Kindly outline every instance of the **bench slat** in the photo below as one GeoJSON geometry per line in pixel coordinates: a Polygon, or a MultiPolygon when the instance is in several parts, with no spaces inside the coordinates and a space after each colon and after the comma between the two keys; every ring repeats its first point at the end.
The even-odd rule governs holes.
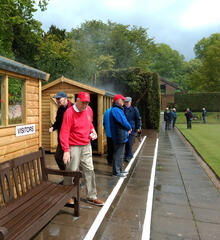
{"type": "Polygon", "coordinates": [[[15,168],[12,169],[13,173],[13,178],[15,183],[16,193],[18,197],[21,196],[19,189],[18,181],[17,177],[17,173],[15,168]]]}
{"type": "Polygon", "coordinates": [[[37,173],[36,162],[34,159],[33,163],[33,167],[34,173],[35,184],[39,183],[38,182],[37,173]]]}
{"type": "Polygon", "coordinates": [[[30,186],[28,178],[27,169],[27,164],[26,162],[23,166],[24,173],[26,186],[27,190],[30,190],[31,189],[30,186]]]}
{"type": "Polygon", "coordinates": [[[59,209],[63,207],[64,205],[73,194],[72,190],[74,190],[69,187],[65,189],[63,187],[55,186],[54,184],[54,187],[52,191],[46,193],[43,197],[39,199],[35,199],[35,201],[28,207],[24,210],[20,211],[19,215],[16,215],[18,216],[12,218],[10,222],[3,226],[10,230],[9,231],[8,237],[10,238],[14,235],[18,235],[20,231],[21,232],[22,232],[28,227],[34,227],[33,223],[38,221],[38,219],[57,204],[59,205],[59,209]]]}
{"type": "Polygon", "coordinates": [[[28,162],[27,166],[28,166],[29,177],[30,181],[31,185],[30,183],[32,189],[35,185],[34,185],[32,171],[31,166],[31,162],[28,162]]]}
{"type": "Polygon", "coordinates": [[[25,193],[21,198],[16,199],[12,201],[4,207],[0,208],[0,227],[2,223],[2,219],[7,219],[6,217],[12,212],[16,212],[16,210],[22,203],[25,207],[25,204],[31,204],[31,198],[35,197],[35,195],[38,195],[39,198],[43,196],[44,194],[44,192],[49,191],[46,189],[51,189],[52,182],[44,182],[43,184],[39,185],[30,192],[25,193]]]}
{"type": "Polygon", "coordinates": [[[21,187],[22,193],[23,195],[25,193],[24,182],[22,171],[21,166],[18,166],[18,170],[21,187]]]}

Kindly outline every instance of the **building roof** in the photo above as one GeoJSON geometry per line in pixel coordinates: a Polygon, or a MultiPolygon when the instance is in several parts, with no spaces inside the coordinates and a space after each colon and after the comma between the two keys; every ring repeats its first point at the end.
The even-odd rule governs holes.
{"type": "Polygon", "coordinates": [[[76,81],[66,78],[63,76],[47,84],[42,87],[42,91],[49,88],[54,86],[55,85],[61,83],[59,82],[64,82],[74,86],[76,86],[85,90],[86,91],[92,92],[102,95],[106,95],[106,91],[98,88],[93,87],[89,85],[76,81]]]}
{"type": "Polygon", "coordinates": [[[39,79],[46,81],[48,81],[50,74],[44,72],[26,65],[23,64],[13,60],[0,56],[0,69],[6,70],[11,72],[20,74],[31,77],[39,79]]]}
{"type": "Polygon", "coordinates": [[[177,89],[181,90],[183,89],[179,88],[179,86],[177,84],[167,80],[168,79],[162,78],[164,77],[159,76],[160,81],[162,81],[167,84],[177,89]]]}

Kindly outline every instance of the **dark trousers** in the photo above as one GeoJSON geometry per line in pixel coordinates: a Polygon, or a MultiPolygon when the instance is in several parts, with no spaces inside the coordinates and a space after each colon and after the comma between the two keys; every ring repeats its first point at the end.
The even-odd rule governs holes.
{"type": "Polygon", "coordinates": [[[171,126],[171,121],[170,120],[166,120],[165,123],[165,130],[170,130],[171,126]]]}
{"type": "Polygon", "coordinates": [[[114,144],[113,162],[113,175],[116,175],[121,173],[122,171],[123,162],[125,147],[125,143],[121,143],[117,144],[114,144]]]}
{"type": "Polygon", "coordinates": [[[58,143],[58,144],[55,155],[55,159],[60,170],[65,170],[66,167],[63,161],[63,156],[64,152],[62,148],[60,143],[58,143]]]}
{"type": "Polygon", "coordinates": [[[112,164],[113,160],[113,152],[114,146],[112,138],[107,137],[107,162],[108,164],[112,164]]]}
{"type": "Polygon", "coordinates": [[[173,129],[175,127],[176,119],[177,118],[174,118],[172,124],[173,129]]]}
{"type": "Polygon", "coordinates": [[[192,128],[191,123],[192,121],[191,120],[187,120],[187,129],[191,129],[192,128]]]}
{"type": "Polygon", "coordinates": [[[133,141],[133,137],[135,136],[130,134],[128,137],[128,141],[126,142],[125,149],[125,160],[128,160],[133,157],[132,149],[133,141]]]}

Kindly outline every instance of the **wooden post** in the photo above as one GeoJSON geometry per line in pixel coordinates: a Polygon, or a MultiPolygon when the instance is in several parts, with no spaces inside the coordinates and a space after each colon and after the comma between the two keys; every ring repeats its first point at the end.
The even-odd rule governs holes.
{"type": "Polygon", "coordinates": [[[104,138],[103,133],[103,95],[100,95],[99,93],[98,98],[98,114],[97,121],[98,119],[97,123],[98,127],[97,126],[98,134],[97,132],[98,136],[98,154],[104,154],[104,147],[103,136],[104,138]]]}
{"type": "Polygon", "coordinates": [[[1,93],[2,103],[1,107],[2,113],[1,112],[2,116],[2,126],[3,126],[7,127],[8,125],[8,76],[6,75],[2,77],[2,84],[1,93]]]}
{"type": "Polygon", "coordinates": [[[39,133],[39,147],[42,147],[42,120],[41,122],[42,116],[42,97],[41,93],[42,95],[41,84],[41,80],[38,81],[39,87],[39,131],[38,129],[39,133]]]}

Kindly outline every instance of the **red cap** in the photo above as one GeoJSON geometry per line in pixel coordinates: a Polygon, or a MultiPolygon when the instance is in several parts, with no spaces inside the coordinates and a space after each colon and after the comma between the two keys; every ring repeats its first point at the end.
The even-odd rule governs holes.
{"type": "Polygon", "coordinates": [[[124,96],[120,94],[116,94],[113,99],[114,102],[119,99],[125,100],[125,97],[124,96]]]}
{"type": "Polygon", "coordinates": [[[78,94],[78,98],[83,102],[90,102],[90,94],[86,92],[81,92],[78,94]]]}

